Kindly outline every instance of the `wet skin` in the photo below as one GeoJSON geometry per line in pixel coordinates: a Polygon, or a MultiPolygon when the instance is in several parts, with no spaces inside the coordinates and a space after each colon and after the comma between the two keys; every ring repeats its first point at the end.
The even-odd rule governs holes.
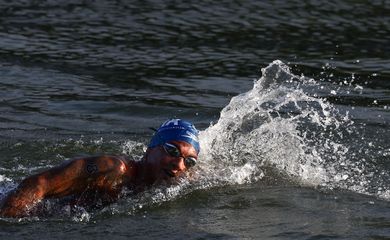
{"type": "Polygon", "coordinates": [[[189,157],[197,158],[197,153],[193,146],[183,141],[172,141],[170,143],[176,146],[181,153],[181,157],[174,157],[168,154],[161,145],[152,148],[148,148],[143,158],[139,161],[131,161],[127,157],[119,156],[102,156],[73,159],[61,165],[32,176],[28,177],[22,181],[16,189],[8,194],[1,203],[0,216],[5,217],[21,217],[28,216],[32,210],[42,199],[72,197],[72,204],[81,205],[95,204],[92,202],[98,200],[107,204],[113,202],[119,198],[121,193],[124,188],[137,191],[162,181],[176,177],[188,170],[184,163],[184,158],[189,157]]]}

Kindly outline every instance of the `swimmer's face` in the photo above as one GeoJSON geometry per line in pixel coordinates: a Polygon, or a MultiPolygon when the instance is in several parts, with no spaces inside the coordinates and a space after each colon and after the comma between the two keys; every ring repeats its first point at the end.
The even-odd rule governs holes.
{"type": "Polygon", "coordinates": [[[181,174],[186,171],[195,164],[198,156],[196,151],[194,147],[190,144],[186,142],[182,141],[172,141],[162,146],[158,146],[153,148],[149,151],[147,159],[147,163],[150,168],[148,174],[151,174],[155,180],[163,179],[167,179],[179,176],[181,174]]]}

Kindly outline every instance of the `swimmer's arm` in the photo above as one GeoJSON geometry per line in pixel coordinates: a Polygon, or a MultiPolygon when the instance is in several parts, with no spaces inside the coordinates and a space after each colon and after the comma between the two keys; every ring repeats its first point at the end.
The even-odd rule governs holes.
{"type": "Polygon", "coordinates": [[[20,217],[27,216],[30,210],[41,200],[47,198],[62,197],[81,193],[91,186],[96,186],[98,179],[117,171],[117,169],[122,169],[125,167],[125,163],[117,158],[107,157],[103,156],[99,157],[83,158],[72,160],[63,165],[56,167],[35,175],[29,177],[23,180],[18,187],[5,198],[1,207],[0,208],[0,216],[13,217],[20,217]]]}

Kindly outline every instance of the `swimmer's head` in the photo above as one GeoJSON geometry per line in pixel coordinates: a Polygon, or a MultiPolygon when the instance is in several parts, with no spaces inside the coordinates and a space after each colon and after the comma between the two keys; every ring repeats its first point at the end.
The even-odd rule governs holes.
{"type": "Polygon", "coordinates": [[[170,119],[162,124],[157,130],[154,135],[150,142],[148,147],[152,148],[153,147],[158,146],[171,141],[183,141],[188,143],[193,146],[197,153],[199,153],[200,149],[199,143],[198,136],[199,131],[195,127],[193,124],[187,121],[179,119],[170,119]]]}

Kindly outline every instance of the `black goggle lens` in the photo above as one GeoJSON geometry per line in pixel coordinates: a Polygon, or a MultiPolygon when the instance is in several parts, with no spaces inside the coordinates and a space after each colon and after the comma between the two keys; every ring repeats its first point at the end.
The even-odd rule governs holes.
{"type": "Polygon", "coordinates": [[[196,161],[197,161],[196,159],[192,157],[188,157],[187,159],[186,157],[184,162],[186,167],[188,168],[192,167],[196,165],[196,161]]]}
{"type": "Polygon", "coordinates": [[[163,146],[166,152],[170,155],[174,157],[180,157],[181,155],[181,153],[177,147],[171,144],[167,143],[166,142],[163,146]]]}

